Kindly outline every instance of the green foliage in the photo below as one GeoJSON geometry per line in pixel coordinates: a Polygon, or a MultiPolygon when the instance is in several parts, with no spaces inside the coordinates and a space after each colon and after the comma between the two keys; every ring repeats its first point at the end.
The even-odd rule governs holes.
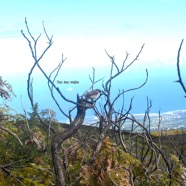
{"type": "Polygon", "coordinates": [[[42,145],[46,144],[46,134],[41,128],[39,123],[35,123],[35,125],[32,125],[31,128],[32,134],[26,126],[25,119],[22,115],[16,115],[14,122],[6,122],[5,127],[16,134],[22,141],[24,145],[22,147],[15,138],[4,130],[0,130],[0,164],[2,168],[0,170],[0,186],[6,186],[12,184],[16,185],[37,186],[44,186],[49,185],[47,186],[53,185],[55,181],[54,174],[52,168],[50,149],[44,151],[38,150],[37,146],[34,141],[34,136],[42,145]]]}
{"type": "Polygon", "coordinates": [[[186,131],[182,130],[176,129],[178,130],[171,130],[159,131],[155,131],[151,132],[151,135],[155,137],[158,137],[162,135],[163,136],[168,136],[181,135],[186,133],[184,132],[186,131]]]}
{"type": "MultiPolygon", "coordinates": [[[[184,182],[181,176],[183,172],[183,168],[181,163],[170,143],[167,137],[168,135],[177,144],[175,148],[181,148],[182,143],[179,147],[179,142],[183,142],[185,131],[180,132],[176,131],[177,136],[165,134],[163,137],[162,146],[162,150],[171,168],[171,174],[168,174],[166,165],[161,156],[159,160],[159,166],[157,169],[155,164],[151,163],[149,167],[145,167],[150,157],[150,151],[148,152],[147,157],[143,163],[140,158],[141,149],[143,146],[146,152],[148,146],[144,146],[144,142],[142,138],[133,141],[134,145],[136,143],[137,154],[133,148],[129,153],[124,152],[124,151],[120,145],[115,143],[107,136],[104,141],[98,156],[91,159],[97,143],[98,132],[97,129],[90,128],[86,126],[79,130],[79,132],[71,138],[65,141],[61,150],[61,159],[67,158],[67,164],[64,168],[65,179],[67,184],[72,186],[79,185],[93,186],[95,185],[102,186],[106,185],[110,186],[115,185],[120,185],[124,186],[132,185],[131,181],[134,185],[153,186],[159,185],[164,186],[172,185],[171,186],[179,185],[184,182]]],[[[28,129],[25,116],[18,114],[14,116],[10,115],[11,120],[4,120],[3,126],[15,133],[20,138],[24,145],[21,147],[17,140],[11,135],[5,131],[1,130],[0,133],[0,166],[9,165],[0,169],[0,186],[4,186],[12,184],[16,185],[37,186],[51,186],[55,184],[55,180],[50,149],[51,138],[48,139],[46,129],[39,122],[31,120],[29,121],[30,131],[28,129]],[[42,147],[38,148],[37,141],[42,147]]],[[[64,130],[58,123],[53,124],[57,131],[64,130]]],[[[159,136],[152,136],[153,140],[158,144],[159,136]]],[[[7,115],[9,114],[8,110],[3,110],[7,115]]],[[[184,146],[181,150],[185,151],[184,146]]],[[[154,154],[152,158],[156,158],[154,154]]]]}
{"type": "Polygon", "coordinates": [[[14,92],[13,91],[12,87],[5,79],[4,81],[0,75],[0,97],[4,99],[10,99],[12,94],[13,95],[15,96],[14,92]]]}
{"type": "Polygon", "coordinates": [[[40,113],[41,117],[46,120],[55,119],[56,116],[56,112],[53,110],[49,108],[50,109],[43,109],[40,113]]]}
{"type": "Polygon", "coordinates": [[[32,109],[32,112],[28,112],[28,114],[30,117],[30,121],[35,122],[38,120],[37,116],[39,112],[39,107],[38,103],[35,103],[32,109]]]}
{"type": "Polygon", "coordinates": [[[6,124],[7,122],[12,121],[14,117],[13,118],[12,114],[9,112],[13,110],[12,109],[6,105],[1,105],[0,108],[0,125],[6,124]]]}
{"type": "Polygon", "coordinates": [[[176,186],[176,185],[180,185],[180,184],[182,180],[180,176],[183,172],[183,168],[177,156],[173,155],[171,155],[172,167],[172,173],[170,182],[176,186]]]}
{"type": "Polygon", "coordinates": [[[117,146],[113,145],[109,138],[105,138],[105,139],[99,155],[93,163],[94,164],[85,164],[82,168],[80,175],[81,175],[81,185],[87,185],[91,186],[98,185],[106,185],[110,186],[114,184],[117,185],[121,185],[125,186],[130,185],[129,172],[128,170],[130,165],[134,164],[139,167],[140,163],[140,162],[132,157],[128,154],[120,150],[117,146]]]}
{"type": "Polygon", "coordinates": [[[54,177],[53,173],[49,167],[45,167],[44,165],[39,165],[32,163],[28,163],[28,164],[23,166],[23,164],[21,168],[15,168],[11,173],[12,176],[7,177],[7,175],[2,171],[0,171],[0,177],[1,183],[0,181],[0,186],[6,186],[10,184],[21,185],[20,183],[24,184],[26,186],[49,186],[54,184],[54,177]]]}

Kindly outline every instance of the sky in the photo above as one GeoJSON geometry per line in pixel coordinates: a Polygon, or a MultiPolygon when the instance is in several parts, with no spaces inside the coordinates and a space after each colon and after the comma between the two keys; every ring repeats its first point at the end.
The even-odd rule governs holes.
{"type": "MultiPolygon", "coordinates": [[[[128,63],[134,58],[144,43],[146,44],[138,60],[127,72],[130,77],[129,82],[135,81],[135,77],[143,80],[146,67],[152,75],[149,79],[153,81],[159,77],[166,78],[176,78],[176,70],[174,73],[171,69],[176,68],[176,60],[178,48],[181,40],[186,37],[186,15],[185,10],[186,4],[186,0],[114,0],[91,0],[87,1],[83,0],[34,0],[30,1],[26,0],[9,0],[0,2],[0,58],[1,64],[0,71],[0,75],[9,81],[15,88],[18,98],[21,94],[27,103],[26,92],[26,81],[28,73],[33,63],[32,57],[29,49],[28,44],[21,34],[22,29],[26,35],[25,18],[26,16],[31,33],[36,37],[43,32],[42,23],[44,21],[47,32],[49,36],[53,35],[54,44],[41,63],[44,69],[49,73],[60,62],[62,53],[67,59],[64,64],[60,76],[59,80],[76,80],[80,82],[78,86],[66,86],[64,90],[70,93],[73,91],[77,93],[79,87],[86,90],[90,83],[84,83],[88,81],[88,75],[92,73],[92,67],[96,67],[98,79],[109,69],[109,60],[105,52],[105,48],[112,57],[114,55],[118,65],[120,65],[126,55],[126,51],[130,53],[128,63]],[[165,75],[169,73],[173,73],[173,75],[165,75]]],[[[181,59],[182,67],[186,67],[186,44],[184,43],[182,48],[181,59]]],[[[46,45],[46,40],[43,33],[41,39],[38,44],[38,50],[40,53],[46,45]]],[[[41,80],[37,69],[35,73],[36,90],[41,88],[41,80]]],[[[175,86],[179,93],[178,97],[183,97],[180,86],[175,86]]],[[[161,84],[161,91],[165,89],[165,84],[161,84]]],[[[177,79],[170,79],[171,82],[177,79]]],[[[45,94],[41,89],[40,93],[45,94]]],[[[177,97],[171,99],[178,99],[177,97]]]]}

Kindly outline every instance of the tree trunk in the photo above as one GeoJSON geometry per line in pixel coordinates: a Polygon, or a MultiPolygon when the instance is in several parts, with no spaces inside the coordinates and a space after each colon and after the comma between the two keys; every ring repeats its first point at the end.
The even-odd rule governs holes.
{"type": "Polygon", "coordinates": [[[82,105],[82,106],[77,105],[77,113],[76,117],[67,130],[57,134],[54,136],[51,143],[52,159],[53,164],[56,177],[56,185],[59,186],[64,186],[66,185],[65,181],[65,177],[63,172],[62,161],[62,160],[59,153],[60,151],[60,147],[63,142],[75,134],[83,123],[84,121],[86,111],[85,104],[86,106],[86,102],[78,97],[77,99],[78,103],[82,105]]]}

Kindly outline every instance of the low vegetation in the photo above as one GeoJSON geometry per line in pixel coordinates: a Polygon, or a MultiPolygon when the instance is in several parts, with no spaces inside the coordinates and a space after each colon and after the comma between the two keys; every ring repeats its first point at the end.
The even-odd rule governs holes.
{"type": "MultiPolygon", "coordinates": [[[[151,135],[153,144],[154,142],[161,150],[160,154],[157,149],[149,150],[149,146],[148,141],[141,137],[142,134],[133,134],[126,132],[122,135],[127,149],[126,153],[119,139],[118,131],[109,130],[107,137],[104,140],[98,156],[93,156],[97,144],[99,140],[99,128],[91,126],[82,126],[74,136],[65,141],[60,151],[60,155],[63,161],[62,162],[65,175],[65,180],[67,185],[124,185],[179,185],[184,184],[184,179],[186,156],[186,131],[180,131],[153,132],[151,135]],[[167,173],[167,163],[167,162],[172,174],[167,173]],[[166,161],[162,158],[162,153],[166,161]]],[[[10,185],[45,186],[55,185],[55,176],[52,163],[51,150],[50,146],[51,138],[47,140],[47,132],[44,126],[39,122],[32,119],[27,119],[22,115],[16,115],[7,120],[1,121],[1,125],[5,126],[19,138],[19,140],[6,131],[1,129],[0,138],[0,186],[10,185]]],[[[51,126],[56,130],[61,131],[68,130],[69,126],[64,124],[60,124],[54,121],[51,126]]]]}

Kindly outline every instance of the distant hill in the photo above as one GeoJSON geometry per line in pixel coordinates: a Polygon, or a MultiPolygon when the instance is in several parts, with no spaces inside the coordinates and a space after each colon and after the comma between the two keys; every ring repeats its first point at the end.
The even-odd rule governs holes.
{"type": "MultiPolygon", "coordinates": [[[[161,121],[160,124],[161,129],[165,130],[178,129],[186,129],[186,110],[174,110],[176,111],[172,111],[161,113],[160,114],[161,121]]],[[[155,131],[158,130],[159,120],[159,114],[157,113],[151,113],[149,114],[150,118],[150,125],[151,131],[155,131]]],[[[95,116],[89,116],[85,118],[84,126],[85,125],[91,125],[96,126],[92,123],[96,123],[97,120],[95,116]]],[[[141,123],[143,123],[144,118],[144,114],[133,114],[133,115],[136,119],[138,121],[141,123]]],[[[129,131],[131,130],[131,121],[127,120],[123,125],[123,129],[129,131]]],[[[135,131],[139,132],[141,130],[138,126],[135,131]]],[[[148,119],[146,122],[146,125],[148,125],[148,119]]]]}
{"type": "MultiPolygon", "coordinates": [[[[176,111],[172,111],[161,113],[160,114],[161,121],[160,124],[161,129],[165,130],[176,129],[186,129],[186,110],[174,110],[176,111]]],[[[151,130],[158,130],[159,120],[159,114],[157,113],[150,113],[149,116],[150,116],[151,130]]],[[[144,116],[144,114],[134,114],[135,117],[138,121],[143,122],[144,116]]],[[[131,126],[126,126],[127,128],[131,126]]],[[[145,123],[148,124],[148,122],[145,123]]]]}

